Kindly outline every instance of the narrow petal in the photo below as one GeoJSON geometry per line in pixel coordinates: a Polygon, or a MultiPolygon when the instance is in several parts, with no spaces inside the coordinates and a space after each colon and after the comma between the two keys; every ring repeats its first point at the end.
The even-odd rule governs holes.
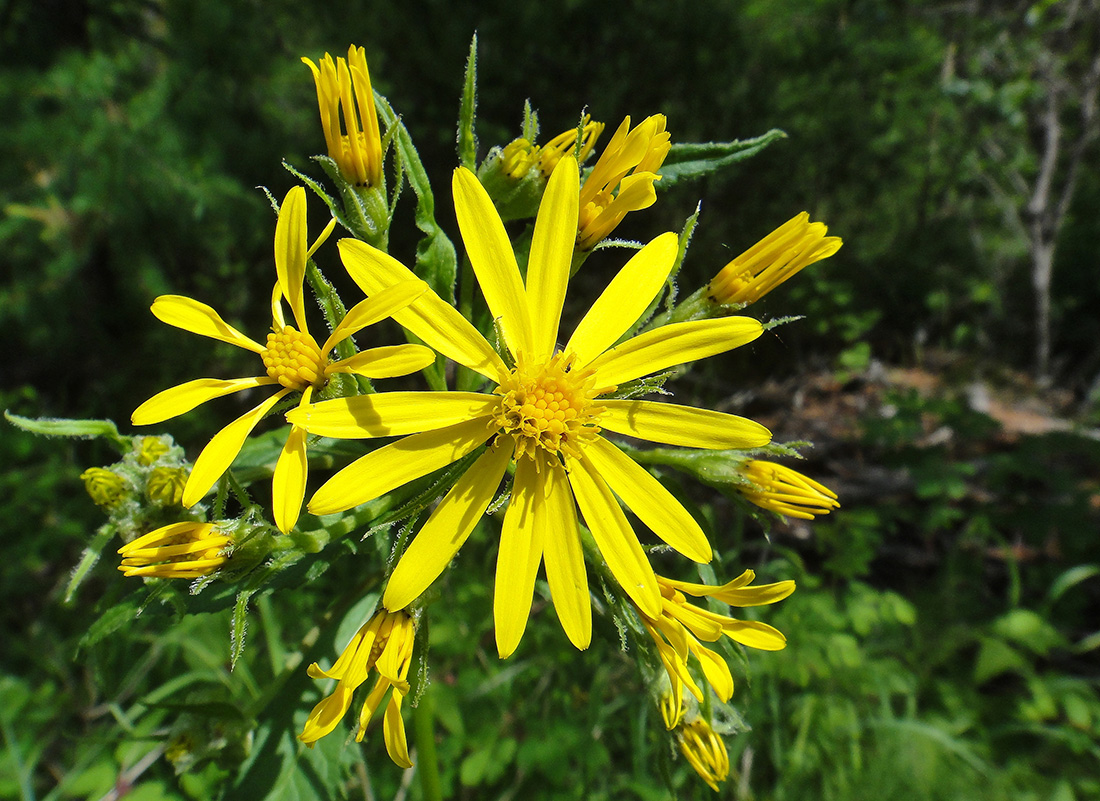
{"type": "Polygon", "coordinates": [[[555,608],[563,628],[573,645],[581,650],[587,649],[591,642],[592,630],[591,604],[574,500],[563,468],[557,462],[542,466],[546,483],[545,512],[536,515],[536,525],[544,528],[541,538],[545,548],[544,559],[546,576],[555,608]]]}
{"type": "MultiPolygon", "coordinates": [[[[451,305],[430,290],[409,306],[393,314],[393,319],[428,345],[449,358],[495,381],[508,369],[483,335],[451,305]]],[[[338,244],[344,265],[349,274],[369,298],[390,285],[417,278],[410,270],[388,255],[358,240],[344,238],[338,244]]]]}
{"type": "Polygon", "coordinates": [[[540,205],[529,256],[526,287],[528,297],[534,301],[530,306],[533,337],[532,346],[532,359],[539,361],[549,359],[553,354],[557,340],[559,323],[567,286],[572,255],[576,241],[579,191],[579,173],[576,160],[570,155],[560,160],[549,181],[540,205]]]}
{"type": "Polygon", "coordinates": [[[315,742],[334,730],[350,707],[352,700],[353,690],[341,682],[337,686],[331,695],[325,698],[316,705],[309,715],[302,732],[298,735],[298,739],[305,743],[310,744],[315,742]]]}
{"type": "Polygon", "coordinates": [[[453,463],[482,445],[493,434],[488,425],[489,417],[480,417],[453,426],[409,436],[365,455],[340,471],[320,488],[309,503],[309,511],[318,516],[344,511],[378,497],[408,482],[453,463]]]}
{"type": "Polygon", "coordinates": [[[781,650],[786,647],[786,638],[779,630],[767,624],[756,621],[731,619],[723,625],[723,632],[733,640],[743,645],[761,650],[772,651],[781,650]]]}
{"type": "Polygon", "coordinates": [[[647,471],[627,456],[615,445],[601,437],[585,447],[585,455],[614,492],[636,516],[669,545],[685,556],[698,562],[706,563],[712,559],[712,549],[700,526],[669,491],[647,471]]]}
{"type": "Polygon", "coordinates": [[[272,489],[273,493],[273,512],[276,524],[280,531],[285,534],[290,532],[296,523],[303,503],[308,469],[307,465],[306,430],[297,426],[293,426],[275,467],[272,489]]]}
{"type": "Polygon", "coordinates": [[[182,504],[185,508],[190,507],[197,503],[230,466],[242,447],[245,440],[257,424],[275,404],[292,390],[283,389],[228,425],[215,435],[200,454],[194,465],[185,487],[182,504]]]}
{"type": "Polygon", "coordinates": [[[491,313],[501,326],[509,350],[515,355],[520,352],[532,354],[531,321],[527,298],[510,240],[491,199],[475,175],[467,169],[460,167],[455,170],[452,184],[456,215],[468,256],[491,313]]]}
{"type": "Polygon", "coordinates": [[[131,417],[132,423],[136,425],[148,425],[164,421],[185,413],[210,400],[244,390],[277,383],[276,379],[265,376],[260,377],[224,380],[208,378],[198,379],[164,390],[143,403],[134,411],[131,417]]]}
{"type": "Polygon", "coordinates": [[[743,317],[727,317],[670,324],[637,336],[606,352],[587,365],[598,370],[599,386],[617,385],[674,366],[694,361],[727,351],[753,341],[761,335],[763,328],[759,321],[743,317]]]}
{"type": "Polygon", "coordinates": [[[151,309],[152,313],[164,323],[204,336],[228,343],[261,354],[266,348],[225,322],[212,307],[190,298],[176,295],[164,295],[155,299],[151,309]]]}
{"type": "Polygon", "coordinates": [[[407,375],[422,369],[434,362],[435,352],[423,346],[410,344],[375,348],[363,351],[352,357],[330,364],[325,373],[351,373],[373,378],[386,378],[407,375]]]}
{"type": "Polygon", "coordinates": [[[383,604],[390,612],[402,609],[422,594],[449,564],[483,515],[498,489],[512,454],[510,449],[505,447],[495,448],[489,447],[455,484],[440,503],[402,556],[390,579],[383,598],[383,604]]]}
{"type": "Polygon", "coordinates": [[[627,262],[592,306],[578,325],[565,349],[576,354],[578,366],[585,366],[611,346],[636,323],[665,283],[674,263],[678,246],[678,237],[673,233],[666,233],[654,239],[627,262]]]}
{"type": "Polygon", "coordinates": [[[482,393],[460,392],[389,392],[324,401],[295,409],[287,414],[287,421],[306,428],[310,433],[340,439],[397,436],[442,428],[492,413],[499,403],[499,397],[482,393]]]}
{"type": "Polygon", "coordinates": [[[275,236],[275,260],[279,286],[291,309],[299,330],[306,332],[303,293],[308,244],[306,214],[306,195],[303,186],[295,186],[287,193],[279,210],[275,236]]]}
{"type": "Polygon", "coordinates": [[[540,538],[546,527],[536,525],[536,517],[547,512],[545,505],[545,475],[536,469],[534,460],[522,457],[517,464],[512,494],[502,527],[495,577],[494,606],[495,634],[499,657],[503,659],[511,655],[519,644],[528,620],[537,570],[543,554],[543,543],[540,538]]]}
{"type": "Polygon", "coordinates": [[[400,768],[408,769],[413,767],[408,751],[407,740],[401,712],[402,694],[395,689],[385,712],[383,727],[384,740],[388,754],[393,762],[400,768]]]}
{"type": "Polygon", "coordinates": [[[322,353],[327,354],[332,347],[366,327],[392,316],[396,312],[406,307],[430,289],[424,281],[418,280],[403,281],[380,291],[374,295],[358,303],[349,310],[322,347],[322,353]]]}
{"type": "Polygon", "coordinates": [[[652,618],[659,618],[661,611],[661,596],[654,573],[643,550],[624,513],[608,487],[589,460],[569,460],[569,481],[585,521],[608,566],[626,593],[642,612],[652,618]]]}
{"type": "Polygon", "coordinates": [[[732,696],[734,688],[734,681],[728,665],[721,656],[707,648],[693,644],[691,650],[699,660],[707,681],[711,686],[718,697],[722,702],[728,702],[732,696]]]}
{"type": "Polygon", "coordinates": [[[627,400],[607,400],[601,402],[606,410],[600,417],[600,425],[607,430],[658,443],[708,449],[742,449],[760,447],[771,441],[771,433],[767,428],[749,419],[709,410],[651,401],[627,400]]]}

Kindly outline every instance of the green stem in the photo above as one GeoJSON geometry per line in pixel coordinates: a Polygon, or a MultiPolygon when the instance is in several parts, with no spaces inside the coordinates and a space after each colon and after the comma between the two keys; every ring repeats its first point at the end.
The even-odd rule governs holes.
{"type": "Polygon", "coordinates": [[[414,736],[418,755],[418,769],[424,801],[442,801],[442,793],[435,742],[434,721],[434,702],[430,686],[424,691],[413,713],[414,736]]]}

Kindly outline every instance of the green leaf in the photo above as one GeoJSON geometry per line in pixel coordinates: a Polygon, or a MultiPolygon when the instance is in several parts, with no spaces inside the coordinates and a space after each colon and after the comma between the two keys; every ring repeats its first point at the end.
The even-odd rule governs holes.
{"type": "Polygon", "coordinates": [[[477,149],[477,142],[475,130],[477,97],[476,87],[477,36],[475,32],[472,38],[466,67],[463,94],[461,102],[458,134],[457,141],[459,162],[470,171],[476,171],[477,149]]]}
{"type": "Polygon", "coordinates": [[[256,589],[245,589],[238,592],[234,608],[231,629],[230,656],[231,660],[229,669],[233,669],[244,650],[247,628],[247,616],[248,604],[256,589]]]}
{"type": "Polygon", "coordinates": [[[85,549],[77,566],[74,570],[66,589],[63,601],[65,605],[71,604],[76,591],[98,560],[104,547],[115,536],[116,530],[113,525],[104,525],[97,532],[96,536],[85,549]]]}
{"type": "Polygon", "coordinates": [[[1048,590],[1048,605],[1052,605],[1057,602],[1066,591],[1086,580],[1100,574],[1100,566],[1093,564],[1077,565],[1065,571],[1057,577],[1048,590]]]}
{"type": "Polygon", "coordinates": [[[1002,641],[994,638],[983,638],[977,659],[974,672],[974,680],[976,684],[981,684],[994,677],[1008,672],[1021,673],[1026,673],[1029,667],[1028,663],[1018,651],[1002,641]]]}
{"type": "Polygon", "coordinates": [[[59,436],[89,439],[103,437],[107,439],[123,454],[129,450],[129,441],[120,435],[114,422],[110,420],[89,420],[54,418],[28,418],[12,414],[5,409],[4,418],[13,425],[27,432],[47,436],[59,436]]]}
{"type": "Polygon", "coordinates": [[[755,155],[774,142],[788,137],[783,130],[773,129],[761,136],[746,140],[736,140],[724,143],[683,143],[674,145],[660,170],[661,180],[655,185],[660,189],[666,189],[682,180],[700,178],[755,155]]]}

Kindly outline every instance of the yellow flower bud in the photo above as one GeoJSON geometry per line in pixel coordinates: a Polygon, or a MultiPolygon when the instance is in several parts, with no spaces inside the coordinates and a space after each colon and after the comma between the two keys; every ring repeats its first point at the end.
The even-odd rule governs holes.
{"type": "Polygon", "coordinates": [[[122,477],[111,471],[103,468],[94,467],[86,470],[80,476],[89,495],[96,504],[102,508],[109,509],[117,505],[124,497],[127,487],[127,483],[122,477]]]}

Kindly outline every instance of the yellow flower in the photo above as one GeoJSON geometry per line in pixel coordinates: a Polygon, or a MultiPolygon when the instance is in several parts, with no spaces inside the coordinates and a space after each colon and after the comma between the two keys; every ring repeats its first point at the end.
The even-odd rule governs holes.
{"type": "MultiPolygon", "coordinates": [[[[494,610],[498,653],[505,658],[518,646],[528,618],[536,574],[542,561],[560,621],[575,646],[587,648],[591,637],[590,601],[577,515],[577,506],[611,571],[637,605],[654,616],[661,614],[661,596],[657,579],[615,495],[667,544],[695,561],[710,561],[711,548],[697,522],[656,479],[600,434],[602,430],[666,444],[709,449],[752,448],[770,441],[770,431],[753,421],[723,413],[660,402],[607,398],[615,387],[672,366],[731,350],[758,337],[763,327],[753,319],[730,317],[669,325],[614,345],[636,322],[665,283],[678,249],[676,234],[663,234],[637,253],[607,287],[558,353],[555,346],[575,241],[579,175],[576,159],[567,155],[553,172],[539,209],[524,283],[503,224],[475,174],[459,167],[452,180],[457,217],[470,262],[516,366],[511,369],[482,335],[446,301],[429,291],[393,318],[440,353],[488,378],[496,386],[493,392],[394,392],[327,401],[293,410],[287,419],[325,437],[354,438],[408,436],[365,455],[332,478],[311,498],[310,511],[327,514],[349,509],[474,453],[491,441],[436,508],[397,565],[382,600],[386,609],[400,610],[416,599],[448,565],[492,500],[512,458],[516,463],[510,502],[503,521],[496,574],[494,610]]],[[[359,241],[346,239],[339,243],[345,267],[368,296],[413,275],[390,256],[359,241]]]]}
{"type": "Polygon", "coordinates": [[[755,505],[776,513],[792,517],[812,520],[817,515],[825,515],[840,506],[835,493],[823,485],[784,465],[755,460],[746,463],[739,472],[755,486],[751,487],[738,486],[739,490],[745,498],[755,505]]]}
{"type": "MultiPolygon", "coordinates": [[[[783,634],[770,625],[750,620],[740,620],[706,610],[688,603],[684,595],[709,596],[732,606],[745,607],[775,603],[791,594],[796,584],[789,580],[767,585],[748,587],[756,574],[747,569],[741,576],[722,586],[688,583],[657,576],[662,598],[662,607],[658,614],[652,614],[639,608],[640,618],[653,640],[671,683],[669,709],[682,710],[684,686],[702,703],[703,693],[688,670],[689,655],[694,655],[700,663],[705,677],[717,696],[724,702],[730,700],[734,687],[732,675],[724,659],[699,642],[716,642],[723,636],[748,647],[771,651],[783,649],[787,643],[783,634]]],[[[678,721],[665,713],[666,728],[672,729],[678,721]]]]}
{"type": "Polygon", "coordinates": [[[221,567],[228,560],[224,552],[232,540],[211,523],[183,522],[168,525],[147,534],[117,550],[124,558],[118,569],[126,576],[137,576],[167,578],[195,578],[208,575],[221,567]]]}
{"type": "Polygon", "coordinates": [[[171,449],[160,437],[148,436],[142,438],[139,448],[139,454],[137,458],[138,463],[143,466],[150,466],[161,456],[167,453],[171,449]]]}
{"type": "Polygon", "coordinates": [[[389,689],[394,688],[384,716],[384,738],[389,756],[401,768],[412,768],[400,707],[409,690],[407,679],[415,636],[415,624],[407,613],[381,610],[362,626],[330,670],[324,671],[314,662],[308,669],[309,676],[315,679],[328,678],[339,680],[335,690],[315,706],[298,738],[311,747],[319,739],[333,731],[350,707],[355,690],[366,681],[372,668],[378,672],[378,679],[362,707],[356,741],[362,741],[367,725],[389,689]]]}
{"type": "Polygon", "coordinates": [[[126,482],[122,477],[111,471],[104,468],[92,467],[84,471],[80,476],[90,497],[98,506],[108,509],[114,507],[122,500],[127,488],[126,482]]]}
{"type": "Polygon", "coordinates": [[[527,140],[522,138],[517,138],[503,148],[501,152],[501,169],[508,177],[514,180],[521,180],[539,160],[540,148],[527,140]]]}
{"type": "Polygon", "coordinates": [[[837,252],[843,243],[840,237],[826,237],[827,227],[824,223],[810,223],[808,212],[802,212],[730,262],[712,279],[708,287],[708,296],[713,302],[721,304],[749,304],[756,301],[805,267],[830,256],[837,252]]]}
{"type": "Polygon", "coordinates": [[[599,158],[581,190],[578,224],[577,246],[582,251],[589,250],[613,231],[628,212],[647,208],[657,200],[653,183],[661,177],[656,173],[671,148],[670,136],[665,130],[665,116],[658,114],[649,117],[630,131],[630,118],[626,117],[599,158]]]}
{"type": "MultiPolygon", "coordinates": [[[[563,156],[573,152],[577,142],[577,129],[573,128],[558,135],[545,144],[538,153],[537,163],[539,170],[543,177],[548,179],[563,156]]],[[[597,140],[605,128],[605,124],[601,122],[590,122],[590,115],[585,115],[582,121],[582,129],[583,139],[577,159],[582,165],[592,151],[597,140]]]]}
{"type": "MultiPolygon", "coordinates": [[[[183,414],[208,400],[257,387],[278,386],[278,391],[220,431],[201,452],[188,479],[181,503],[187,508],[198,502],[232,463],[252,430],[276,403],[292,392],[301,392],[301,404],[308,404],[314,392],[324,387],[332,373],[347,373],[379,378],[403,375],[419,370],[434,360],[434,353],[419,345],[407,345],[369,349],[343,360],[330,362],[328,354],[336,344],[407,305],[428,287],[419,280],[404,282],[352,308],[321,347],[309,333],[305,318],[304,279],[307,260],[330,233],[331,227],[307,250],[306,197],[303,187],[292,188],[280,208],[275,239],[275,257],[278,280],[272,295],[273,330],[264,346],[225,323],[214,309],[190,298],[172,295],[157,297],[151,312],[165,323],[249,350],[261,356],[266,375],[228,380],[200,378],[163,391],[141,405],[132,415],[134,425],[149,425],[183,414]],[[297,326],[286,324],[281,306],[285,298],[297,326]]],[[[288,533],[297,521],[304,496],[307,473],[306,448],[307,431],[302,426],[293,426],[275,469],[273,483],[274,518],[280,530],[288,533]]]]}
{"type": "Polygon", "coordinates": [[[369,188],[382,186],[382,153],[379,126],[364,48],[351,45],[346,59],[340,58],[334,60],[327,52],[317,67],[308,57],[301,59],[312,71],[317,91],[320,114],[329,155],[337,164],[340,172],[347,181],[357,186],[369,188]],[[340,122],[342,112],[343,130],[340,122]]]}
{"type": "Polygon", "coordinates": [[[676,733],[681,753],[696,772],[715,792],[719,791],[718,783],[724,781],[728,776],[730,768],[728,754],[724,741],[713,730],[705,718],[697,717],[689,723],[682,725],[676,733]]]}
{"type": "Polygon", "coordinates": [[[146,496],[155,503],[166,506],[173,506],[181,503],[188,475],[187,470],[183,468],[156,467],[151,471],[146,483],[146,496]]]}

